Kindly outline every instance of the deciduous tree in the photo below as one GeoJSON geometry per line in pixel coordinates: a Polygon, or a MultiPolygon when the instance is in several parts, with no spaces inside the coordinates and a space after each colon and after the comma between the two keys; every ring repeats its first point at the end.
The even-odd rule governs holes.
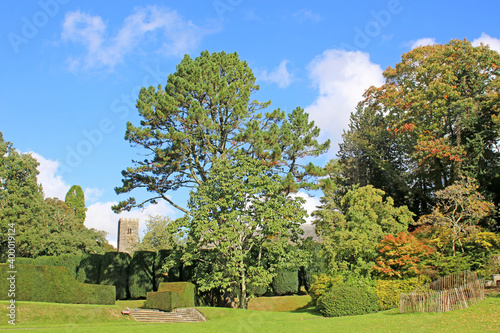
{"type": "Polygon", "coordinates": [[[396,235],[389,234],[384,237],[377,246],[379,256],[376,260],[374,268],[381,277],[388,278],[398,278],[403,279],[415,277],[421,274],[424,269],[428,268],[427,264],[422,261],[436,250],[418,239],[410,233],[406,232],[401,232],[396,235]]]}
{"type": "Polygon", "coordinates": [[[188,207],[192,213],[186,216],[178,226],[180,232],[189,231],[183,260],[187,265],[197,262],[205,268],[196,270],[195,278],[200,291],[210,290],[216,288],[227,291],[235,288],[238,292],[240,308],[246,308],[247,298],[250,296],[248,286],[268,286],[276,272],[276,268],[296,268],[302,264],[303,251],[297,248],[290,252],[290,244],[298,243],[298,237],[301,232],[300,226],[307,214],[302,207],[303,198],[283,195],[284,180],[273,172],[263,163],[242,153],[235,156],[231,155],[226,159],[215,160],[207,179],[192,192],[188,207]]]}
{"type": "Polygon", "coordinates": [[[135,250],[140,251],[149,251],[170,250],[178,247],[182,243],[175,233],[174,235],[168,225],[174,221],[170,217],[159,216],[149,216],[145,222],[146,224],[146,229],[144,235],[141,239],[135,250]]]}
{"type": "Polygon", "coordinates": [[[72,209],[58,199],[44,199],[42,187],[37,183],[38,163],[30,154],[22,154],[15,150],[10,142],[5,142],[0,132],[0,259],[5,259],[9,240],[9,234],[13,234],[13,239],[15,243],[15,255],[19,257],[35,257],[45,255],[58,255],[66,253],[82,254],[87,253],[104,253],[103,248],[109,247],[104,232],[86,228],[83,224],[78,221],[72,209]]]}
{"type": "MultiPolygon", "coordinates": [[[[338,206],[334,204],[327,206],[323,205],[315,215],[317,228],[324,240],[324,250],[333,273],[352,273],[367,276],[371,275],[377,254],[376,247],[386,234],[394,234],[407,230],[409,224],[413,224],[413,215],[406,206],[394,207],[394,203],[391,197],[384,198],[385,192],[368,184],[368,186],[352,189],[343,197],[338,206]]],[[[323,203],[328,203],[328,198],[323,198],[323,203]]]]}
{"type": "Polygon", "coordinates": [[[428,214],[434,205],[434,193],[452,184],[462,176],[478,179],[480,192],[492,199],[494,203],[500,202],[500,162],[498,144],[499,137],[500,83],[500,55],[486,46],[473,47],[468,41],[452,40],[448,44],[418,47],[403,55],[401,61],[394,67],[388,67],[384,74],[385,84],[367,90],[345,138],[340,157],[350,163],[351,169],[358,172],[362,177],[366,175],[370,185],[379,182],[396,185],[394,193],[387,185],[380,186],[391,195],[408,192],[407,204],[417,215],[428,214]],[[371,123],[372,127],[357,126],[371,123]],[[400,178],[405,184],[400,184],[400,178]]]}
{"type": "Polygon", "coordinates": [[[489,217],[491,218],[494,211],[494,205],[486,200],[478,191],[478,186],[471,178],[458,181],[442,190],[436,192],[436,196],[438,201],[432,213],[427,215],[422,216],[419,220],[419,224],[425,224],[438,227],[440,237],[444,246],[449,245],[454,257],[458,249],[464,254],[464,240],[472,235],[477,234],[480,230],[479,224],[489,217]]]}
{"type": "Polygon", "coordinates": [[[142,148],[151,156],[141,161],[134,161],[135,166],[123,170],[123,185],[115,189],[117,193],[128,193],[138,188],[145,188],[152,196],[139,203],[132,197],[112,208],[116,211],[129,210],[134,207],[140,207],[149,202],[153,203],[162,199],[184,212],[189,213],[187,209],[176,203],[166,194],[180,188],[200,186],[208,180],[208,174],[215,160],[223,159],[240,148],[248,155],[261,160],[288,180],[283,191],[295,191],[301,188],[316,188],[317,183],[314,177],[320,170],[310,163],[306,165],[304,161],[306,157],[319,155],[328,149],[330,141],[320,144],[317,140],[319,130],[300,107],[287,115],[279,109],[263,114],[258,112],[270,104],[251,100],[252,93],[258,90],[253,73],[246,62],[240,60],[237,54],[215,53],[202,52],[195,60],[186,55],[177,68],[176,72],[169,75],[165,86],[142,88],[137,103],[138,110],[142,119],[140,125],[127,124],[126,139],[133,145],[142,148]]]}

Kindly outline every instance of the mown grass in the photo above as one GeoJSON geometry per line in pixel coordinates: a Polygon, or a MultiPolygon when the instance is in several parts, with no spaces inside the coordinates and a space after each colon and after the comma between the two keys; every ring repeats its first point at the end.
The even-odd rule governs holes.
{"type": "Polygon", "coordinates": [[[294,311],[300,309],[306,309],[310,304],[312,300],[309,295],[305,295],[301,296],[289,296],[267,297],[259,297],[250,299],[250,301],[248,305],[248,309],[252,310],[263,311],[294,311]]]}
{"type": "Polygon", "coordinates": [[[0,328],[5,330],[15,328],[17,332],[27,331],[34,332],[174,332],[291,332],[455,332],[498,332],[500,328],[500,297],[495,295],[476,305],[467,309],[444,313],[435,313],[401,314],[395,309],[368,315],[333,318],[322,318],[312,307],[289,312],[276,312],[202,307],[198,309],[210,320],[200,323],[152,324],[139,323],[127,317],[121,316],[120,312],[127,306],[132,308],[141,306],[141,302],[118,302],[115,306],[73,305],[46,303],[19,302],[16,314],[18,321],[15,327],[7,324],[6,308],[7,302],[1,302],[0,316],[1,320],[0,328]]]}

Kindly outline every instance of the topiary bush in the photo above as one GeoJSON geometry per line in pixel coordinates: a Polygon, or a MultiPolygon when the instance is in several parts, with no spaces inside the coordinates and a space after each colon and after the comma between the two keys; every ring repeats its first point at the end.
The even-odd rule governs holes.
{"type": "Polygon", "coordinates": [[[62,266],[68,268],[69,271],[75,279],[77,275],[78,268],[82,259],[82,255],[70,254],[64,254],[57,256],[42,256],[35,258],[16,258],[17,264],[33,265],[46,266],[62,266]]]}
{"type": "MultiPolygon", "coordinates": [[[[87,304],[109,304],[113,305],[115,302],[115,286],[109,286],[93,285],[81,283],[75,280],[66,267],[56,266],[21,265],[16,263],[15,286],[15,301],[51,302],[62,303],[87,304]]],[[[0,286],[1,290],[9,290],[9,285],[11,276],[6,265],[0,265],[0,286]]],[[[7,292],[0,294],[0,299],[7,299],[7,292]]]]}
{"type": "Polygon", "coordinates": [[[77,275],[76,279],[81,282],[85,283],[96,284],[100,284],[100,280],[99,278],[102,260],[105,255],[97,254],[83,254],[77,271],[77,275]]]}
{"type": "Polygon", "coordinates": [[[99,279],[101,285],[114,285],[116,289],[116,299],[126,299],[129,297],[128,288],[128,272],[131,259],[130,255],[128,253],[118,252],[109,252],[103,255],[100,272],[99,279]]]}
{"type": "MultiPolygon", "coordinates": [[[[75,279],[77,275],[78,268],[82,259],[82,255],[72,254],[61,254],[63,255],[55,256],[54,259],[54,266],[63,266],[67,268],[75,279]]],[[[41,264],[36,262],[38,261],[36,260],[35,260],[35,264],[41,264]]]]}
{"type": "Polygon", "coordinates": [[[176,282],[172,283],[162,283],[159,285],[158,292],[147,292],[147,299],[144,305],[145,308],[158,309],[164,311],[171,311],[176,308],[191,308],[195,306],[195,288],[194,284],[187,282],[176,282]]]}
{"type": "Polygon", "coordinates": [[[373,290],[367,286],[356,282],[348,282],[335,285],[335,286],[325,292],[317,301],[318,310],[326,317],[336,317],[354,315],[360,315],[375,312],[378,310],[377,297],[373,290]]]}
{"type": "Polygon", "coordinates": [[[286,295],[296,294],[299,290],[298,269],[292,270],[283,269],[279,269],[276,275],[273,280],[272,285],[273,290],[275,294],[279,296],[286,295]]]}
{"type": "Polygon", "coordinates": [[[156,256],[156,252],[144,251],[135,251],[130,262],[128,274],[128,285],[130,297],[134,299],[143,298],[147,297],[147,292],[153,291],[154,287],[154,263],[156,256]]]}

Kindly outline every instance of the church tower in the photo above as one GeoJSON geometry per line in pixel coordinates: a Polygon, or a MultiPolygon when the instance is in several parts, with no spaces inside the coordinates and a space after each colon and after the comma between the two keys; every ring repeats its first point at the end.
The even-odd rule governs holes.
{"type": "Polygon", "coordinates": [[[118,224],[118,243],[117,247],[119,252],[124,252],[132,254],[132,250],[131,250],[134,245],[138,244],[139,240],[139,218],[120,218],[118,224]]]}

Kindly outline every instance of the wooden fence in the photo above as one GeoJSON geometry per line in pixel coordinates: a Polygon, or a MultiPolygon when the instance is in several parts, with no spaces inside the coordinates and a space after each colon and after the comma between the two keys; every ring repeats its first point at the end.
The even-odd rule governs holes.
{"type": "Polygon", "coordinates": [[[443,312],[466,308],[484,299],[484,279],[479,279],[476,273],[466,271],[464,272],[451,275],[439,279],[411,293],[402,293],[400,296],[400,313],[411,312],[443,312]]]}

